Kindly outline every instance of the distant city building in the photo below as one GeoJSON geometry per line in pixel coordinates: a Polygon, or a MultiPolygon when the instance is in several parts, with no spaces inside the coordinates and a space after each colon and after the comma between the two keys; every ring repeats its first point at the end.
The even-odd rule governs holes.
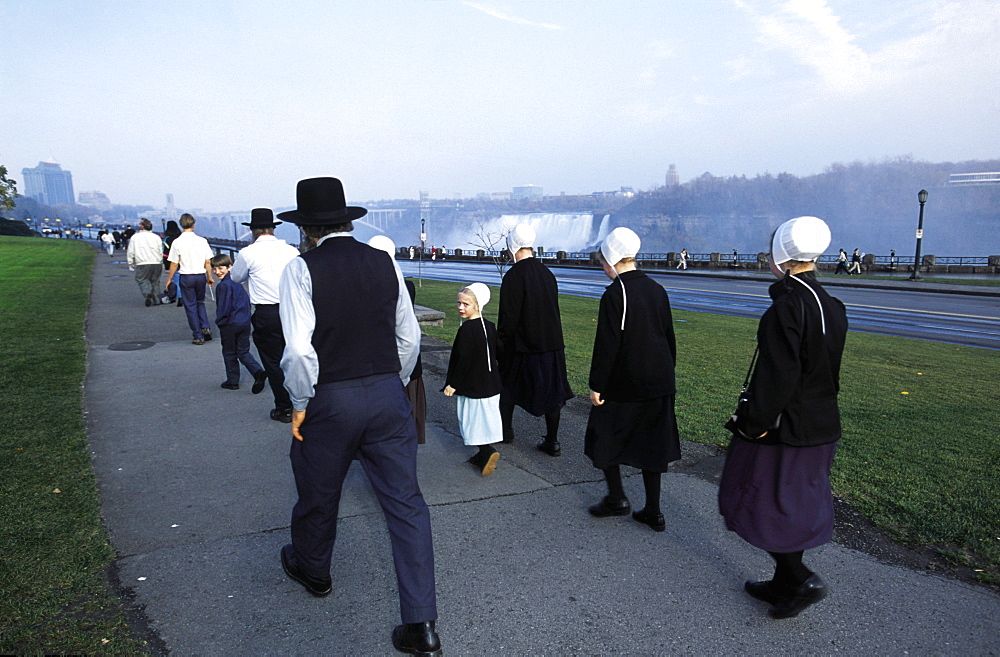
{"type": "Polygon", "coordinates": [[[984,185],[993,185],[1000,184],[1000,172],[983,172],[981,173],[968,173],[950,174],[948,184],[955,186],[984,185]]]}
{"type": "Polygon", "coordinates": [[[172,193],[168,193],[166,196],[166,206],[164,209],[164,215],[166,219],[171,220],[176,220],[178,217],[177,210],[174,204],[174,199],[172,193]]]}
{"type": "Polygon", "coordinates": [[[667,187],[674,186],[678,186],[680,183],[679,179],[679,175],[675,164],[670,164],[668,170],[666,177],[665,183],[667,187]]]}
{"type": "Polygon", "coordinates": [[[533,185],[514,186],[510,197],[514,200],[533,199],[540,199],[543,195],[543,190],[541,186],[533,185]]]}
{"type": "Polygon", "coordinates": [[[493,201],[502,201],[509,200],[513,197],[510,192],[494,192],[490,194],[490,199],[493,201]]]}
{"type": "Polygon", "coordinates": [[[53,162],[39,162],[38,167],[21,169],[25,187],[25,196],[33,199],[45,205],[74,204],[75,196],[73,189],[71,172],[62,170],[60,164],[53,162]]]}
{"type": "Polygon", "coordinates": [[[111,210],[111,203],[106,194],[96,191],[82,192],[79,193],[77,204],[96,208],[99,210],[111,210]]]}

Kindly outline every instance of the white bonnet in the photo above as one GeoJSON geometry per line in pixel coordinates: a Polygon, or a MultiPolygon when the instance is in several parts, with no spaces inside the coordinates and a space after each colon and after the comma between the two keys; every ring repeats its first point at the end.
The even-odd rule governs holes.
{"type": "Polygon", "coordinates": [[[624,258],[634,258],[638,253],[641,244],[641,240],[635,232],[628,228],[624,227],[618,227],[610,232],[600,246],[600,250],[607,263],[613,266],[624,258]]]}
{"type": "Polygon", "coordinates": [[[476,282],[468,285],[464,289],[471,293],[476,298],[480,311],[487,305],[491,297],[490,289],[483,283],[476,282]]]}
{"type": "Polygon", "coordinates": [[[521,223],[515,226],[510,232],[507,237],[507,243],[508,249],[512,254],[517,252],[520,248],[533,247],[536,237],[536,232],[529,224],[521,223]]]}
{"type": "Polygon", "coordinates": [[[822,219],[810,216],[803,216],[786,221],[777,228],[772,239],[771,252],[775,266],[791,260],[807,262],[816,260],[828,247],[832,239],[829,227],[822,219]]]}
{"type": "Polygon", "coordinates": [[[387,253],[391,256],[395,256],[396,247],[392,239],[385,235],[375,235],[368,241],[368,245],[374,248],[378,249],[387,253]]]}

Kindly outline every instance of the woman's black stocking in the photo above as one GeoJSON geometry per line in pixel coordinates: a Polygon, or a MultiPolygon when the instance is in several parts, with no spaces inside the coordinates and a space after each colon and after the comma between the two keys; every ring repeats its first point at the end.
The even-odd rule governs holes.
{"type": "Polygon", "coordinates": [[[626,498],[623,488],[621,472],[619,466],[616,465],[603,470],[607,482],[608,490],[608,496],[614,499],[622,500],[626,498]]]}

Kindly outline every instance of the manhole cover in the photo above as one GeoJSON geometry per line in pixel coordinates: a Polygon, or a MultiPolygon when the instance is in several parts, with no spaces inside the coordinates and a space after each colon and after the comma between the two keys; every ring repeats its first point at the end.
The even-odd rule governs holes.
{"type": "Polygon", "coordinates": [[[114,351],[135,351],[149,348],[155,345],[155,342],[145,341],[133,341],[131,342],[127,342],[117,343],[109,345],[108,349],[114,351]]]}

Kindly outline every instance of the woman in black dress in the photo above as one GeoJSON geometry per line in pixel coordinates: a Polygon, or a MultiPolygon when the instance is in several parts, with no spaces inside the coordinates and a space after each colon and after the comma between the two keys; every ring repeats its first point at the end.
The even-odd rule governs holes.
{"type": "Polygon", "coordinates": [[[674,409],[676,345],[668,296],[663,287],[637,269],[635,260],[640,244],[638,236],[628,228],[620,227],[610,233],[600,247],[605,274],[613,281],[602,294],[589,380],[592,405],[585,437],[585,453],[604,474],[609,494],[588,510],[597,517],[629,515],[631,508],[623,489],[620,465],[628,465],[642,470],[646,498],[644,509],[632,513],[633,518],[657,531],[665,531],[665,521],[660,509],[661,474],[667,471],[669,463],[681,457],[674,409]]]}
{"type": "Polygon", "coordinates": [[[727,527],[747,542],[770,553],[777,567],[769,581],[747,581],[743,587],[750,595],[770,604],[769,614],[774,618],[791,618],[827,595],[825,583],[802,563],[803,551],[831,541],[834,515],[829,476],[841,429],[837,400],[840,366],[848,324],[844,305],[821,287],[815,278],[815,261],[830,244],[830,230],[822,220],[814,217],[800,217],[781,224],[772,238],[771,269],[780,280],[768,289],[773,303],[761,318],[757,334],[759,355],[748,389],[748,400],[726,425],[733,433],[720,483],[719,506],[727,527]]]}

